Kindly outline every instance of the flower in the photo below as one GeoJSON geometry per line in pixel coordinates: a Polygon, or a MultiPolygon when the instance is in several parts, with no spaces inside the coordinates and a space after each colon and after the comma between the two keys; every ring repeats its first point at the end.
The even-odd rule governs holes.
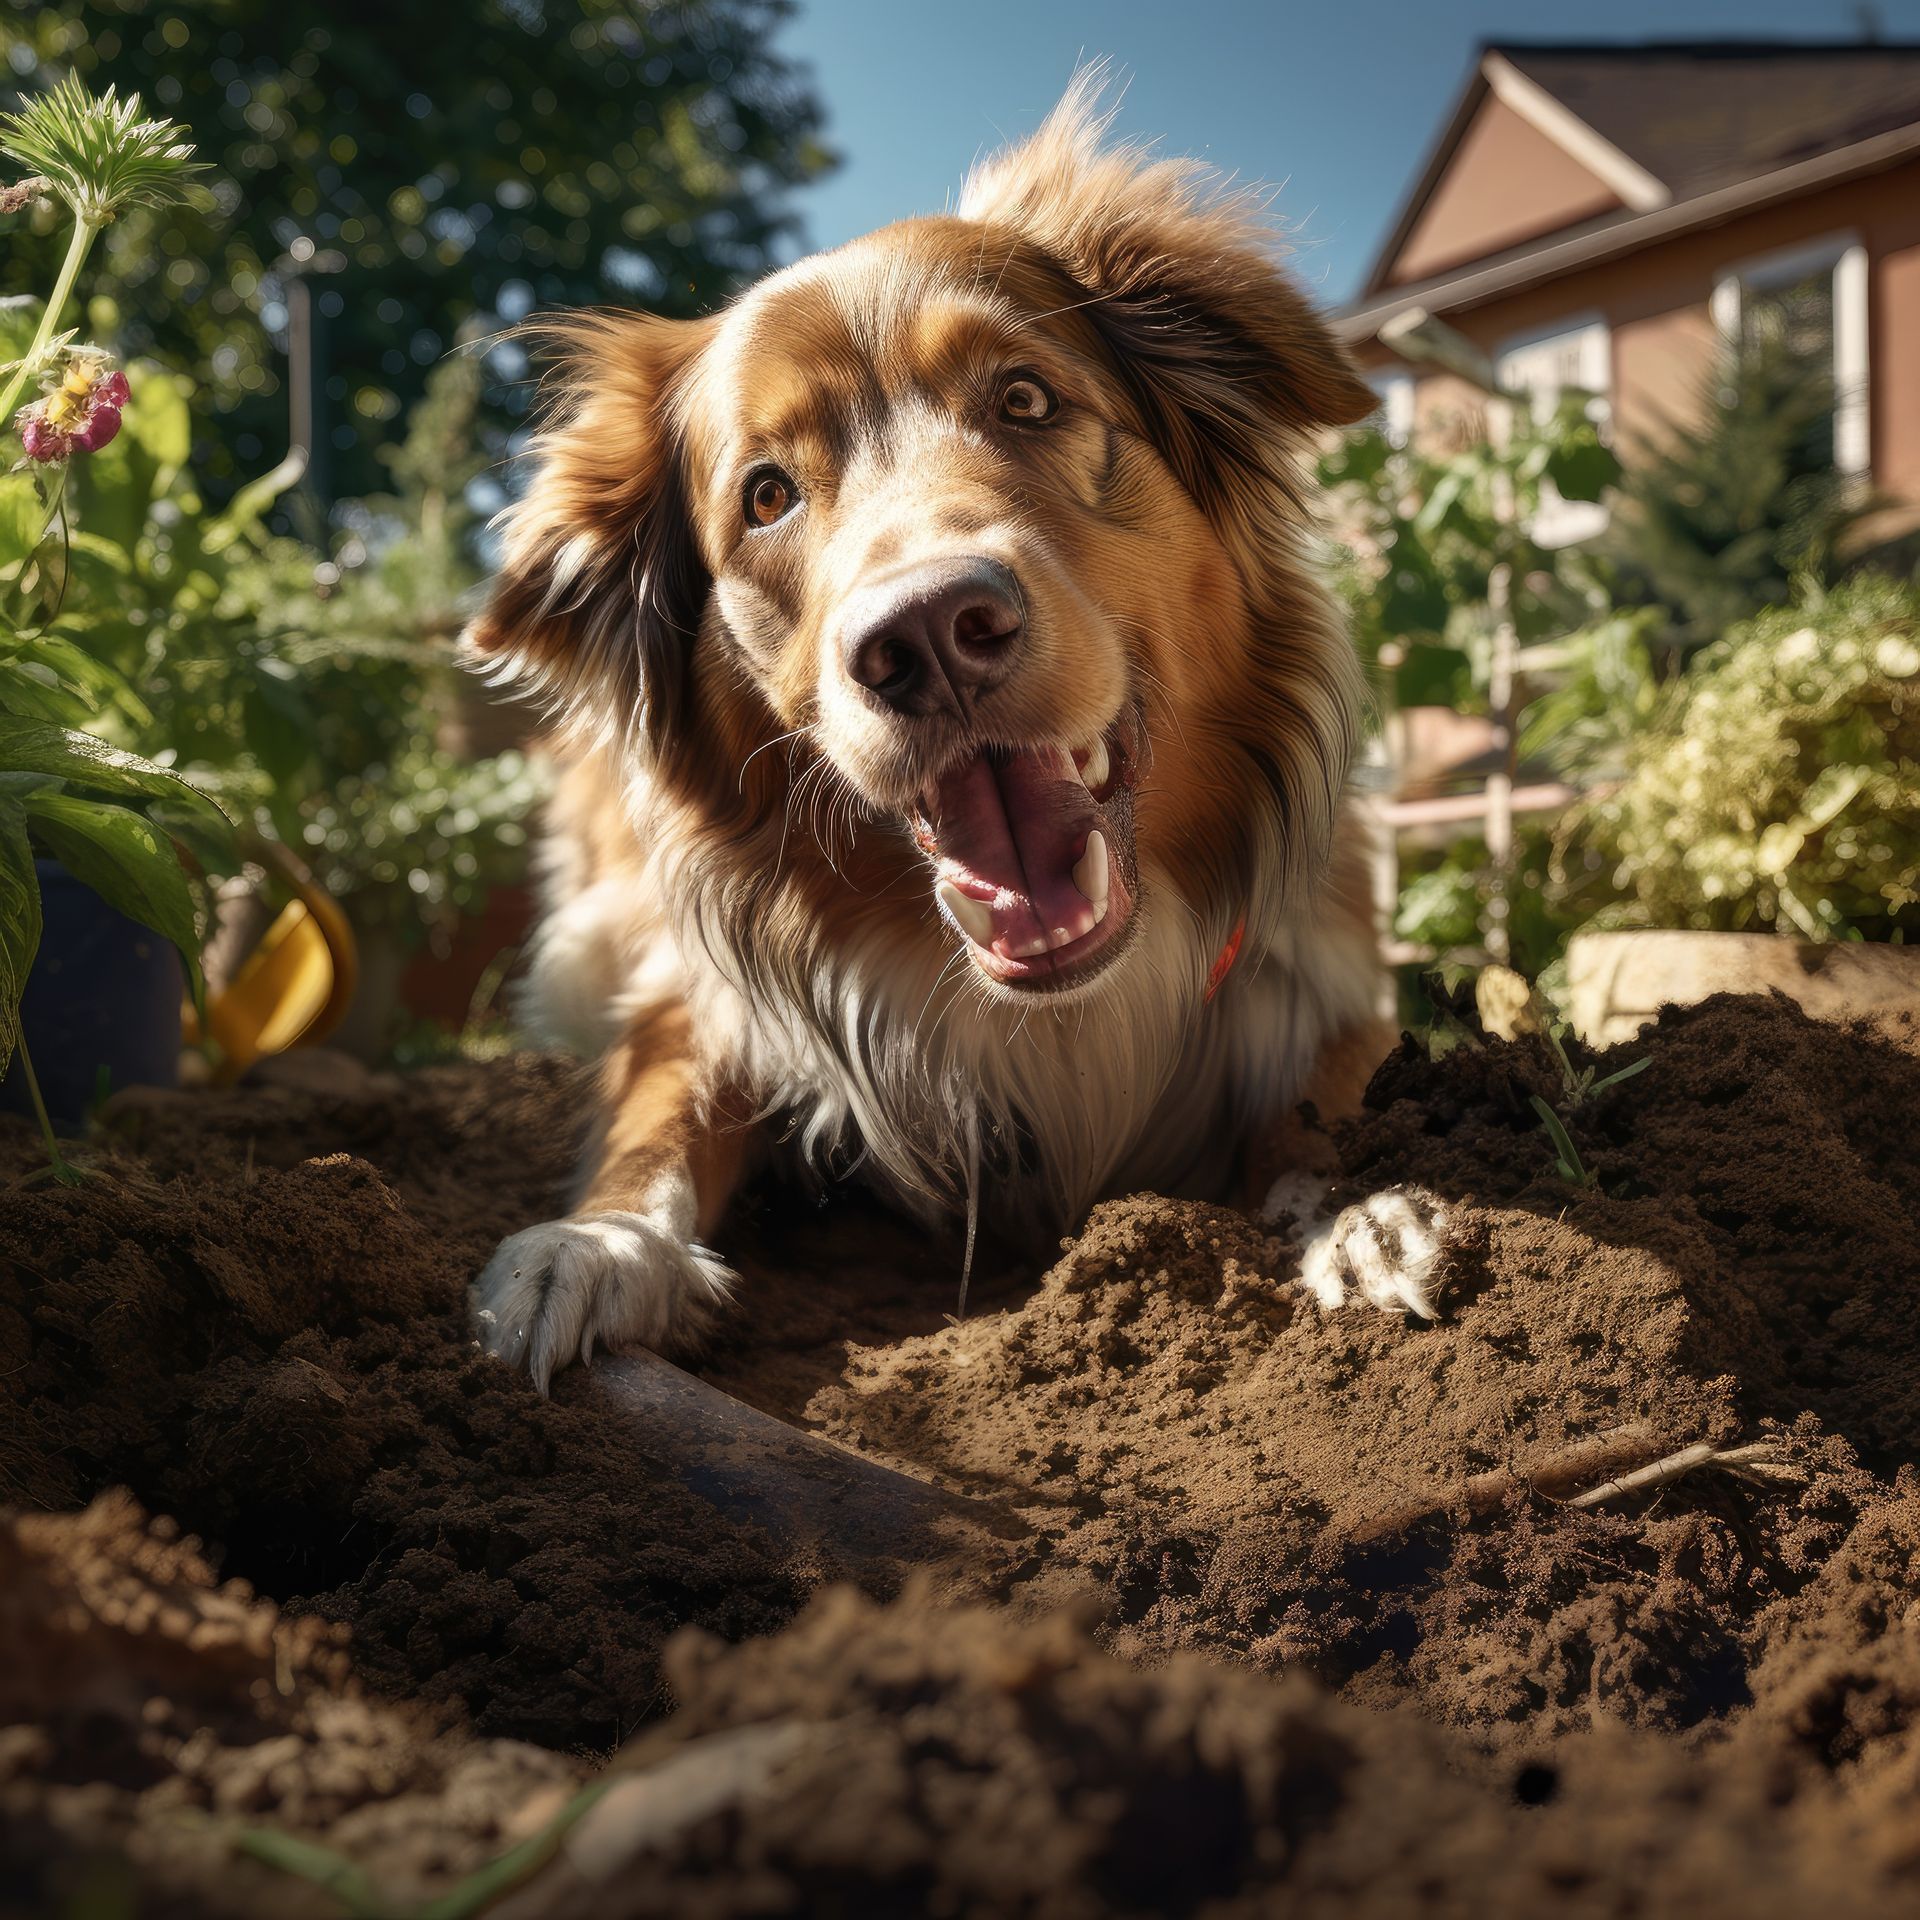
{"type": "Polygon", "coordinates": [[[14,421],[28,459],[42,463],[56,462],[67,458],[72,448],[71,436],[57,431],[44,416],[44,402],[22,410],[14,421]]]}
{"type": "Polygon", "coordinates": [[[180,124],[144,119],[138,94],[122,101],[110,86],[102,97],[91,96],[71,73],[55,88],[27,99],[17,113],[0,114],[0,151],[29,169],[66,202],[84,225],[96,229],[110,222],[129,204],[162,205],[182,197],[190,176],[201,170],[180,124]]]}
{"type": "Polygon", "coordinates": [[[41,464],[65,460],[74,452],[93,452],[107,445],[120,431],[122,410],[132,395],[124,372],[108,367],[104,356],[93,350],[73,354],[59,383],[16,416],[15,425],[28,458],[41,464]]]}

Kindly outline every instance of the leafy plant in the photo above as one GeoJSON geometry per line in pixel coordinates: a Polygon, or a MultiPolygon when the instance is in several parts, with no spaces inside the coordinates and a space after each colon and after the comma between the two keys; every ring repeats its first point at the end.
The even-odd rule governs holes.
{"type": "Polygon", "coordinates": [[[1758,615],[1705,652],[1663,698],[1649,727],[1627,747],[1623,783],[1593,799],[1563,826],[1555,854],[1556,884],[1570,889],[1584,860],[1596,857],[1625,903],[1610,916],[1614,924],[1782,932],[1814,940],[1911,938],[1920,905],[1920,593],[1894,581],[1863,576],[1829,591],[1803,584],[1793,604],[1758,615]]]}
{"type": "MultiPolygon", "coordinates": [[[[1480,951],[1481,919],[1491,879],[1491,859],[1484,837],[1465,833],[1434,853],[1409,852],[1391,925],[1395,938],[1437,954],[1473,955],[1480,951]]],[[[1570,934],[1594,909],[1595,875],[1586,872],[1578,856],[1562,863],[1562,884],[1549,885],[1556,855],[1552,829],[1535,817],[1516,821],[1506,922],[1511,965],[1531,979],[1551,968],[1570,934]]]]}
{"type": "Polygon", "coordinates": [[[1704,375],[1688,413],[1637,454],[1621,482],[1622,498],[1598,549],[1614,570],[1618,598],[1657,610],[1650,627],[1673,665],[1721,636],[1731,627],[1791,598],[1796,583],[1830,584],[1843,573],[1850,534],[1881,504],[1833,462],[1834,382],[1775,332],[1762,331],[1704,375]]]}
{"type": "Polygon", "coordinates": [[[1318,477],[1333,495],[1333,518],[1350,556],[1341,578],[1360,652],[1370,662],[1392,661],[1385,679],[1394,705],[1446,704],[1461,710],[1484,710],[1494,612],[1490,600],[1496,568],[1507,569],[1511,618],[1523,644],[1558,637],[1604,612],[1606,603],[1580,554],[1541,546],[1531,530],[1550,487],[1567,500],[1598,500],[1618,477],[1618,464],[1599,434],[1584,397],[1569,394],[1544,418],[1520,408],[1502,446],[1479,437],[1449,452],[1414,443],[1400,448],[1372,428],[1349,436],[1321,460],[1318,477]]]}
{"type": "Polygon", "coordinates": [[[1529,1099],[1554,1147],[1556,1155],[1556,1171],[1563,1180],[1580,1187],[1597,1186],[1597,1176],[1586,1167],[1559,1113],[1540,1095],[1532,1094],[1529,1099]]]}
{"type": "Polygon", "coordinates": [[[1560,1069],[1564,1096],[1571,1106],[1578,1107],[1597,1094],[1638,1074],[1650,1064],[1650,1057],[1644,1056],[1606,1075],[1596,1077],[1597,1069],[1592,1063],[1580,1069],[1574,1066],[1565,1046],[1566,1023],[1548,1019],[1542,1021],[1542,1028],[1560,1069]]]}
{"type": "Polygon", "coordinates": [[[82,728],[114,713],[138,721],[145,711],[126,679],[57,629],[70,578],[69,468],[115,438],[129,387],[98,349],[77,346],[58,326],[75,277],[94,236],[126,205],[176,193],[188,172],[190,151],[167,124],[141,119],[138,100],[94,99],[67,85],[0,119],[0,150],[36,171],[28,185],[65,203],[75,227],[51,300],[8,307],[0,347],[11,354],[0,393],[0,421],[32,385],[42,394],[13,421],[25,459],[0,481],[0,595],[8,614],[0,636],[0,1044],[0,1073],[18,1052],[56,1177],[73,1177],[55,1141],[19,1021],[19,1005],[43,930],[35,849],[51,854],[114,907],[172,941],[183,954],[196,997],[200,991],[198,917],[175,837],[215,846],[228,830],[219,810],[171,770],[82,728]]]}

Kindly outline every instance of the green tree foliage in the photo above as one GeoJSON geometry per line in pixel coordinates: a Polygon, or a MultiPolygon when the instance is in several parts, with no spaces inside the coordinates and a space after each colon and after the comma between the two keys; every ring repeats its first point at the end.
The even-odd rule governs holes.
{"type": "MultiPolygon", "coordinates": [[[[209,403],[215,441],[195,461],[223,489],[283,452],[287,429],[284,341],[290,276],[308,275],[326,323],[334,493],[364,493],[382,483],[376,455],[471,315],[487,325],[540,306],[608,302],[682,313],[704,309],[772,260],[792,225],[783,194],[824,166],[816,101],[770,42],[791,0],[571,0],[377,0],[0,0],[0,41],[19,89],[41,89],[69,70],[97,89],[113,83],[184,125],[210,170],[190,206],[129,209],[102,237],[81,292],[112,286],[122,344],[188,371],[209,403]]],[[[15,233],[0,268],[0,293],[45,288],[60,239],[50,219],[40,233],[15,233]]],[[[521,368],[509,353],[489,400],[497,417],[521,368]]]]}
{"type": "Polygon", "coordinates": [[[1835,470],[1833,455],[1834,391],[1831,376],[1796,356],[1788,339],[1765,331],[1703,380],[1693,410],[1628,464],[1614,516],[1598,555],[1615,569],[1617,598],[1624,603],[1664,608],[1663,649],[1680,660],[1737,624],[1790,599],[1797,579],[1827,586],[1840,576],[1848,534],[1875,504],[1855,480],[1835,470]]]}

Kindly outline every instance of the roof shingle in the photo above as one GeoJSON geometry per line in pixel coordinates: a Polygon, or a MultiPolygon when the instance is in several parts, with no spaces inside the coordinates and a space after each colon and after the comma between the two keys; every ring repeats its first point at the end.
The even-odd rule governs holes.
{"type": "Polygon", "coordinates": [[[1657,42],[1643,45],[1497,45],[1491,48],[1682,199],[1920,120],[1920,45],[1657,42]]]}

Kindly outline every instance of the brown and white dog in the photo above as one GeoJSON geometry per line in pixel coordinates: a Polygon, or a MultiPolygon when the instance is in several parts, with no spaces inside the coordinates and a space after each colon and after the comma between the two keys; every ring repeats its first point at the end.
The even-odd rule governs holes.
{"type": "MultiPolygon", "coordinates": [[[[1104,147],[1092,83],[1082,80],[1034,137],[976,170],[954,215],[908,221],[775,274],[708,320],[597,314],[562,323],[559,387],[526,495],[506,515],[502,568],[468,647],[494,678],[545,697],[570,763],[549,824],[546,918],[532,963],[528,1012],[541,1038],[605,1056],[598,1130],[574,1213],[509,1238],[474,1288],[482,1339],[537,1380],[598,1345],[685,1348],[727,1298],[731,1276],[712,1242],[741,1177],[771,1151],[825,1173],[859,1172],[916,1213],[967,1215],[1045,1245],[1101,1195],[1142,1187],[1206,1197],[1273,1174],[1275,1144],[1298,1101],[1350,1104],[1381,1052],[1376,944],[1360,846],[1342,800],[1362,696],[1355,659],[1312,563],[1304,459],[1317,433],[1368,414],[1375,398],[1275,259],[1256,207],[1193,164],[1104,147]]],[[[1364,1254],[1307,1276],[1329,1302],[1352,1280],[1383,1303],[1425,1305],[1404,1270],[1368,1279],[1364,1254]]]]}

